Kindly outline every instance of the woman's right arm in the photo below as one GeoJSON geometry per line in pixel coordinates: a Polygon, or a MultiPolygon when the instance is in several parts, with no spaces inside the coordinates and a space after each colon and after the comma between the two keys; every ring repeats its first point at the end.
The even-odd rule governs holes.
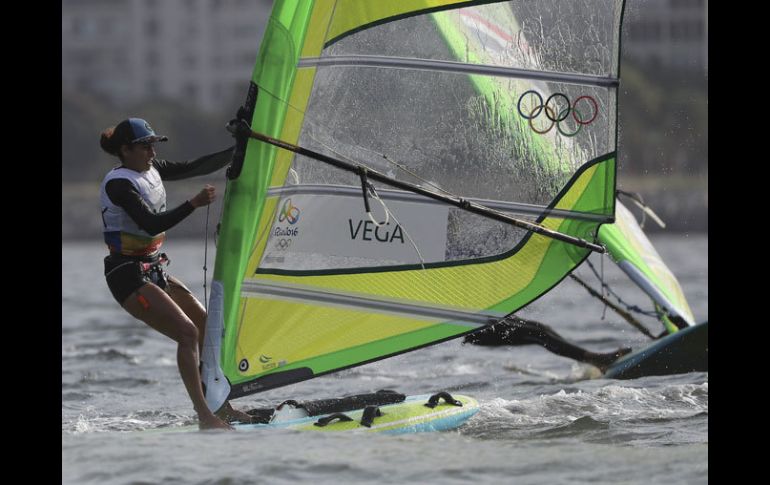
{"type": "Polygon", "coordinates": [[[105,188],[106,192],[112,202],[125,210],[141,229],[154,236],[167,230],[179,223],[193,212],[195,208],[210,203],[213,199],[213,187],[210,196],[205,188],[190,200],[171,210],[159,213],[154,213],[144,200],[131,182],[126,179],[114,179],[107,182],[105,188]]]}

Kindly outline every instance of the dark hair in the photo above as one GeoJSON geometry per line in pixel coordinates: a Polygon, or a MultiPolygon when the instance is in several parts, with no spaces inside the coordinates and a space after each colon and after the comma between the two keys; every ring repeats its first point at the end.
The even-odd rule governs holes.
{"type": "Polygon", "coordinates": [[[119,140],[115,139],[118,137],[113,136],[115,131],[115,127],[111,127],[104,130],[101,134],[100,141],[100,145],[103,150],[109,154],[120,158],[120,148],[123,143],[119,140]]]}

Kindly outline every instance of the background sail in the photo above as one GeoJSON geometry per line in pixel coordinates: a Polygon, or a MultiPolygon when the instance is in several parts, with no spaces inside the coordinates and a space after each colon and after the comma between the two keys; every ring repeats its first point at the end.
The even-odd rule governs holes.
{"type": "Polygon", "coordinates": [[[689,326],[695,325],[695,319],[678,281],[664,262],[642,230],[631,212],[618,201],[616,205],[616,223],[601,226],[599,233],[599,239],[606,247],[611,257],[618,265],[652,300],[661,314],[660,319],[669,332],[676,332],[682,324],[689,326]],[[677,319],[682,323],[678,326],[670,320],[677,319]]]}
{"type": "MultiPolygon", "coordinates": [[[[256,131],[385,172],[396,178],[476,200],[573,236],[593,240],[600,224],[613,219],[616,157],[616,93],[622,1],[547,2],[367,1],[276,1],[256,67],[244,117],[256,131]],[[589,125],[587,107],[544,134],[548,119],[529,121],[520,114],[537,112],[536,96],[521,97],[532,89],[545,99],[559,92],[570,104],[585,95],[596,101],[596,115],[589,125]]],[[[359,177],[253,140],[248,143],[239,176],[228,183],[215,274],[216,299],[212,294],[212,315],[220,315],[220,325],[209,318],[209,328],[221,328],[224,335],[218,364],[232,386],[231,397],[276,387],[460,336],[518,309],[549,290],[588,255],[586,250],[383,186],[376,187],[383,204],[372,201],[376,222],[366,217],[359,177]]],[[[567,109],[554,100],[552,111],[567,109]]]]}

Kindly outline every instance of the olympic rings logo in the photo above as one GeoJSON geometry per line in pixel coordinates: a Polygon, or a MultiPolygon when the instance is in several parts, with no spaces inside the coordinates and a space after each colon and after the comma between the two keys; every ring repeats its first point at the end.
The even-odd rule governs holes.
{"type": "Polygon", "coordinates": [[[572,103],[568,97],[564,94],[559,92],[554,93],[544,102],[541,94],[534,90],[528,90],[521,95],[518,101],[517,106],[518,112],[520,116],[528,121],[531,128],[534,132],[542,135],[548,133],[555,125],[560,134],[566,137],[572,137],[578,134],[584,125],[588,125],[594,122],[598,115],[599,110],[597,101],[591,96],[587,95],[583,95],[579,97],[572,103]],[[527,95],[535,95],[540,102],[526,115],[522,110],[522,102],[527,95]],[[594,109],[591,117],[586,119],[578,108],[578,104],[583,101],[594,109]],[[577,127],[571,133],[562,128],[562,124],[568,117],[571,113],[577,127]],[[546,128],[539,128],[535,126],[534,120],[539,117],[541,113],[545,113],[546,118],[551,122],[546,128]],[[557,99],[563,99],[567,104],[560,109],[557,99]],[[553,103],[554,108],[550,107],[553,103]]]}
{"type": "Polygon", "coordinates": [[[291,204],[291,199],[287,199],[284,203],[279,216],[279,222],[288,221],[288,223],[292,225],[296,224],[299,218],[300,212],[299,208],[291,204]]]}
{"type": "Polygon", "coordinates": [[[291,245],[292,241],[292,239],[281,238],[276,242],[275,247],[280,250],[286,250],[291,245]]]}

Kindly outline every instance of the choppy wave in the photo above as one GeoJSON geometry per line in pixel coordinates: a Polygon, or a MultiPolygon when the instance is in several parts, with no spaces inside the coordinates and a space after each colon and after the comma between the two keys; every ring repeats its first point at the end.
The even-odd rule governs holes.
{"type": "MultiPolygon", "coordinates": [[[[614,384],[607,385],[592,391],[562,389],[555,393],[517,400],[498,398],[483,402],[479,413],[461,430],[465,435],[486,439],[545,439],[573,437],[583,439],[600,439],[610,442],[634,442],[639,437],[629,430],[645,434],[654,426],[665,435],[667,424],[681,420],[708,418],[708,381],[701,384],[677,384],[664,386],[658,389],[638,388],[614,384]]],[[[700,442],[708,443],[707,429],[700,433],[700,442]]],[[[661,435],[662,442],[669,439],[661,435]]],[[[677,436],[670,436],[674,442],[677,436]]]]}

